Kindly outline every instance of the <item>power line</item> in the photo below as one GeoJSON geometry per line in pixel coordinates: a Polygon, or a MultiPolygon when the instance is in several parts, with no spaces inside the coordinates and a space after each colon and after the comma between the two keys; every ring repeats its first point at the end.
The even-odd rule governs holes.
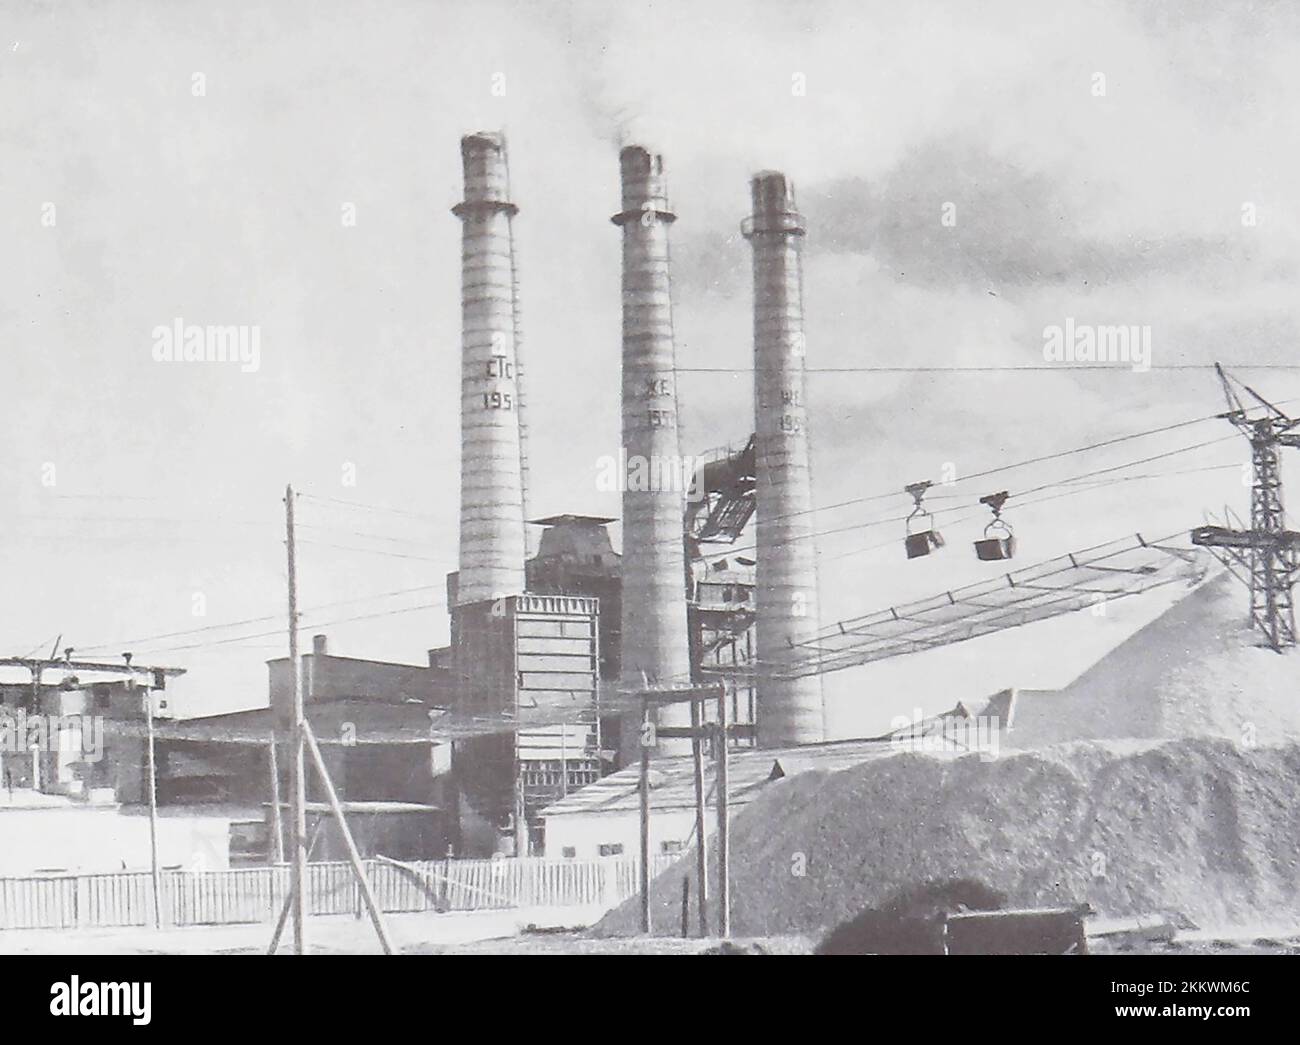
{"type": "Polygon", "coordinates": [[[363,502],[355,501],[300,492],[298,496],[315,501],[333,504],[346,507],[374,512],[386,512],[429,521],[439,521],[439,517],[433,515],[381,505],[368,504],[363,502]]]}
{"type": "MultiPolygon", "coordinates": [[[[954,478],[951,482],[939,479],[934,485],[949,486],[1029,466],[1101,449],[1137,439],[1166,433],[1221,418],[1218,413],[1203,416],[1142,431],[1099,441],[1079,447],[1048,453],[1010,464],[993,467],[954,478]]],[[[895,489],[776,516],[764,521],[775,522],[797,517],[801,515],[832,511],[858,504],[893,498],[903,498],[907,496],[903,489],[895,489]]],[[[733,552],[733,548],[727,546],[721,548],[716,554],[720,556],[733,552]]],[[[940,497],[950,496],[942,493],[940,497]]]]}
{"type": "MultiPolygon", "coordinates": [[[[935,485],[949,486],[1075,455],[1103,449],[1130,441],[1175,431],[1220,418],[1220,414],[1215,413],[1102,440],[1077,447],[1051,452],[1008,464],[993,467],[959,476],[950,481],[940,480],[935,485]]],[[[781,521],[803,515],[833,511],[859,504],[906,496],[905,492],[900,489],[880,492],[772,517],[768,522],[781,521]]],[[[371,512],[388,512],[423,519],[432,519],[432,516],[382,505],[373,505],[362,502],[300,492],[299,496],[313,500],[371,512]]],[[[737,549],[731,546],[719,546],[718,556],[745,550],[752,550],[752,545],[737,549]]],[[[699,372],[728,372],[720,368],[713,371],[703,368],[699,372]]],[[[376,539],[394,539],[356,533],[376,539]]],[[[412,540],[411,544],[419,546],[424,542],[412,540]]],[[[349,548],[344,550],[360,551],[364,549],[349,548]]],[[[950,496],[942,493],[939,497],[950,496]]]]}
{"type": "Polygon", "coordinates": [[[412,560],[437,563],[445,567],[448,563],[443,559],[388,550],[341,545],[318,541],[313,539],[301,538],[297,543],[346,551],[412,560]]]}
{"type": "MultiPolygon", "coordinates": [[[[274,620],[278,615],[260,617],[131,640],[116,645],[136,645],[152,652],[174,652],[241,643],[282,636],[283,628],[203,642],[161,647],[150,645],[151,640],[182,637],[274,620]]],[[[1095,476],[1153,461],[1235,438],[1229,436],[1079,475],[1031,489],[1024,493],[1039,492],[1081,482],[1095,476]]],[[[1106,482],[1030,500],[1018,505],[1025,507],[1095,490],[1099,487],[1144,479],[1238,467],[1234,463],[1142,476],[1116,477],[1106,482]]],[[[315,628],[447,607],[444,599],[418,605],[314,622],[302,626],[315,628]]],[[[428,585],[316,605],[306,613],[336,606],[435,589],[440,585],[428,585]]],[[[904,520],[907,516],[898,516],[825,531],[809,536],[824,536],[831,533],[868,528],[904,520]]],[[[842,558],[888,546],[892,541],[827,558],[842,558]]],[[[950,521],[956,522],[976,517],[982,513],[971,511],[950,521]]],[[[109,648],[113,643],[82,647],[88,651],[109,648]]],[[[938,510],[934,515],[947,514],[961,510],[956,507],[938,510]]]]}
{"type": "MultiPolygon", "coordinates": [[[[1184,469],[1133,476],[1124,476],[1094,481],[1086,486],[1024,501],[1017,500],[1016,509],[1022,509],[1068,497],[1076,496],[1129,482],[1231,469],[1237,470],[1241,467],[1237,462],[1189,469],[1184,469]]],[[[835,560],[894,546],[898,543],[896,538],[891,540],[830,555],[821,556],[822,561],[835,560]]],[[[972,510],[948,520],[949,525],[985,516],[984,512],[972,510]]],[[[1066,480],[1060,485],[1065,485],[1079,480],[1066,480]]]]}
{"type": "MultiPolygon", "coordinates": [[[[1025,460],[986,469],[957,477],[950,482],[943,481],[941,485],[950,486],[1016,469],[1110,447],[1134,440],[1167,433],[1219,418],[1218,413],[1204,416],[1094,442],[1086,445],[1040,455],[1025,460]]],[[[772,517],[770,523],[804,515],[833,511],[859,504],[906,496],[903,490],[890,490],[772,517]]],[[[422,519],[433,519],[431,516],[392,507],[300,492],[299,496],[319,502],[378,513],[387,512],[422,519]]],[[[753,546],[720,546],[717,555],[733,554],[739,551],[753,550],[753,546]]],[[[397,540],[358,532],[357,536],[367,536],[376,539],[397,540]]],[[[341,550],[366,551],[366,549],[337,547],[341,550]]],[[[411,544],[421,546],[423,542],[412,540],[411,544]]],[[[835,529],[824,533],[843,532],[835,529]]],[[[882,522],[899,520],[889,519],[882,522]]]]}
{"type": "MultiPolygon", "coordinates": [[[[886,365],[838,367],[804,367],[805,374],[912,373],[982,373],[1109,372],[1125,375],[1150,371],[1213,371],[1214,364],[1151,364],[1143,371],[1135,371],[1129,365],[1102,363],[1053,363],[1010,365],[922,365],[918,366],[886,365]]],[[[754,373],[757,369],[752,367],[677,367],[674,372],[682,374],[723,374],[754,373]]],[[[1300,364],[1276,363],[1258,364],[1226,364],[1236,370],[1286,371],[1300,370],[1300,364]]]]}
{"type": "MultiPolygon", "coordinates": [[[[300,627],[312,629],[364,620],[400,615],[406,613],[423,612],[434,609],[446,610],[445,603],[434,601],[420,605],[307,623],[300,623],[300,627]]],[[[285,629],[279,628],[272,630],[253,634],[178,646],[160,647],[146,645],[144,649],[151,653],[174,652],[192,649],[199,649],[242,642],[252,639],[257,639],[284,635],[285,629]]]]}
{"type": "MultiPolygon", "coordinates": [[[[1234,440],[1234,436],[1230,435],[1182,447],[1143,458],[1096,470],[1013,493],[1013,498],[1050,489],[1096,476],[1148,463],[1213,445],[1234,440]]],[[[771,545],[778,547],[801,540],[805,540],[905,521],[909,515],[898,515],[864,521],[790,536],[771,545]]],[[[729,546],[716,552],[716,556],[732,555],[742,552],[758,550],[756,544],[737,546],[729,546]]],[[[930,514],[935,517],[961,510],[956,506],[938,509],[930,514]]]]}
{"type": "MultiPolygon", "coordinates": [[[[115,643],[104,643],[77,647],[80,651],[91,652],[105,649],[127,647],[164,639],[185,637],[206,632],[262,623],[280,619],[282,615],[277,613],[258,617],[147,636],[115,643]]],[[[303,613],[312,613],[323,609],[409,594],[441,589],[443,584],[425,585],[322,603],[305,609],[303,613]]],[[[429,605],[442,606],[446,603],[435,601],[429,605]]],[[[280,635],[284,633],[282,629],[271,634],[280,635]]]]}

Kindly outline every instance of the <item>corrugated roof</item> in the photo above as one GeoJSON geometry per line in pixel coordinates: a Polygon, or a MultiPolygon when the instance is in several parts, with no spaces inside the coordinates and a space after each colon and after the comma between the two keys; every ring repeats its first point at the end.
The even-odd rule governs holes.
{"type": "MultiPolygon", "coordinates": [[[[763,785],[774,780],[812,771],[833,773],[914,747],[916,738],[943,734],[952,721],[970,718],[970,711],[959,702],[952,710],[878,736],[782,748],[736,751],[729,757],[729,799],[732,804],[746,804],[763,785]]],[[[615,772],[550,805],[541,812],[543,817],[597,813],[624,813],[639,810],[639,764],[615,772]]],[[[692,758],[687,755],[655,759],[650,770],[652,811],[694,807],[695,802],[692,758]]],[[[997,722],[1001,730],[1010,719],[1011,691],[1006,689],[993,695],[978,713],[980,718],[997,722]]],[[[706,795],[712,797],[717,765],[706,761],[704,773],[706,795]]],[[[958,756],[967,750],[958,746],[951,753],[958,756]]]]}
{"type": "MultiPolygon", "coordinates": [[[[851,740],[783,749],[761,749],[733,752],[728,761],[729,802],[733,805],[746,804],[766,784],[773,780],[811,771],[834,772],[895,753],[896,749],[889,739],[876,738],[869,740],[851,740]]],[[[640,807],[639,784],[640,766],[633,766],[615,772],[546,807],[541,814],[543,818],[579,814],[636,812],[640,807]]],[[[687,756],[656,759],[651,766],[651,811],[694,807],[695,801],[692,759],[687,756]]],[[[706,761],[704,774],[706,795],[713,795],[717,764],[706,761]]]]}

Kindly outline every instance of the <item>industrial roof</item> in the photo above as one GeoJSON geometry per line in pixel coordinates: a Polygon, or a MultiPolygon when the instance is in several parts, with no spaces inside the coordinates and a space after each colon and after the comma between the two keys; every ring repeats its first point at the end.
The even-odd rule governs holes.
{"type": "MultiPolygon", "coordinates": [[[[304,709],[320,744],[341,743],[343,722],[354,725],[348,744],[418,744],[443,743],[469,737],[512,732],[516,727],[527,728],[591,721],[592,711],[586,702],[568,701],[535,709],[524,708],[518,719],[511,716],[461,713],[413,699],[401,703],[358,697],[310,701],[304,709]]],[[[271,707],[182,720],[155,719],[155,735],[158,739],[221,743],[266,744],[276,721],[271,707]]],[[[147,732],[146,722],[132,720],[106,722],[109,735],[143,737],[147,732]]]]}
{"type": "MultiPolygon", "coordinates": [[[[417,813],[442,812],[441,807],[432,804],[411,802],[382,800],[340,800],[339,804],[344,813],[369,813],[373,814],[392,813],[417,813]]],[[[333,807],[328,802],[309,801],[304,804],[305,811],[314,813],[329,814],[333,813],[333,807]]],[[[280,804],[286,809],[292,809],[292,802],[285,801],[280,804]]],[[[263,803],[264,808],[270,808],[273,803],[263,803]]]]}
{"type": "MultiPolygon", "coordinates": [[[[728,760],[728,800],[731,805],[746,804],[767,783],[783,777],[814,770],[833,772],[894,753],[895,749],[888,739],[845,741],[785,749],[760,749],[732,752],[728,760]]],[[[626,768],[590,784],[545,808],[541,814],[544,818],[580,814],[632,813],[640,809],[639,784],[640,766],[626,768]]],[[[652,810],[693,808],[695,803],[693,764],[691,757],[673,757],[657,758],[651,765],[650,773],[652,810]]],[[[716,777],[716,762],[706,762],[704,771],[706,796],[713,796],[716,777]]]]}
{"type": "MultiPolygon", "coordinates": [[[[781,748],[742,750],[731,753],[728,762],[728,797],[731,804],[746,804],[766,783],[808,771],[837,772],[876,758],[887,757],[902,750],[917,749],[909,742],[926,735],[945,736],[945,728],[952,720],[969,718],[971,712],[959,702],[952,710],[878,736],[781,748]]],[[[640,810],[640,765],[629,767],[594,782],[543,809],[542,817],[582,814],[623,814],[640,810]]],[[[691,808],[695,805],[693,759],[689,756],[672,756],[654,760],[650,766],[651,810],[691,808]]],[[[992,696],[978,714],[1004,725],[1011,719],[1012,692],[1006,689],[992,696]]],[[[711,801],[716,777],[716,762],[706,762],[704,769],[706,795],[711,801]]],[[[964,754],[968,750],[957,744],[952,754],[964,754]]]]}
{"type": "Polygon", "coordinates": [[[568,513],[545,517],[526,521],[531,525],[551,526],[569,523],[586,523],[598,525],[604,525],[612,523],[617,520],[607,517],[599,517],[568,513]]]}

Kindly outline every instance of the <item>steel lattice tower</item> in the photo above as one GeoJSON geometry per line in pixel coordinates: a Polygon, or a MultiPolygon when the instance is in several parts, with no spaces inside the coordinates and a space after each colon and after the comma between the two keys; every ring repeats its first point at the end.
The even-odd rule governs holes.
{"type": "Polygon", "coordinates": [[[1231,409],[1222,416],[1244,432],[1251,444],[1253,476],[1250,530],[1237,530],[1216,526],[1203,526],[1192,532],[1192,543],[1221,550],[1221,561],[1232,570],[1233,563],[1248,572],[1251,626],[1261,630],[1269,647],[1279,651],[1297,644],[1292,589],[1300,556],[1300,534],[1285,528],[1279,448],[1300,446],[1300,421],[1293,420],[1247,386],[1241,386],[1268,411],[1262,418],[1250,419],[1222,369],[1216,364],[1231,409]]]}

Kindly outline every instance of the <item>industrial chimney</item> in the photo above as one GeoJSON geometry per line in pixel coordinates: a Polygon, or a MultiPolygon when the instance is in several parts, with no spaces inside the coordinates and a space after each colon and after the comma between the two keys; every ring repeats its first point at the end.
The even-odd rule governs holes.
{"type": "Polygon", "coordinates": [[[456,605],[469,605],[524,592],[526,552],[514,312],[514,281],[511,221],[518,208],[510,201],[504,136],[492,133],[477,133],[461,138],[465,199],[452,210],[463,223],[462,252],[461,487],[459,565],[456,605]]]}
{"type": "MultiPolygon", "coordinates": [[[[622,229],[622,438],[628,464],[622,500],[622,681],[625,687],[640,687],[646,678],[653,684],[689,684],[691,675],[685,590],[684,512],[685,482],[680,458],[670,286],[668,232],[676,216],[669,209],[662,158],[637,145],[621,149],[622,208],[611,220],[622,229]]],[[[660,725],[689,725],[690,715],[686,704],[663,708],[656,719],[660,725]]],[[[655,755],[689,752],[689,740],[659,740],[655,755]]],[[[623,759],[635,755],[631,730],[624,728],[623,759]]]]}
{"type": "Polygon", "coordinates": [[[796,208],[793,184],[780,172],[764,171],[752,179],[753,216],[741,228],[753,247],[757,488],[756,593],[756,652],[759,668],[756,718],[760,747],[821,742],[826,738],[821,676],[794,679],[781,676],[791,661],[809,656],[809,648],[797,649],[791,645],[813,640],[817,629],[817,580],[813,530],[807,412],[805,396],[801,253],[805,224],[796,208]]]}

